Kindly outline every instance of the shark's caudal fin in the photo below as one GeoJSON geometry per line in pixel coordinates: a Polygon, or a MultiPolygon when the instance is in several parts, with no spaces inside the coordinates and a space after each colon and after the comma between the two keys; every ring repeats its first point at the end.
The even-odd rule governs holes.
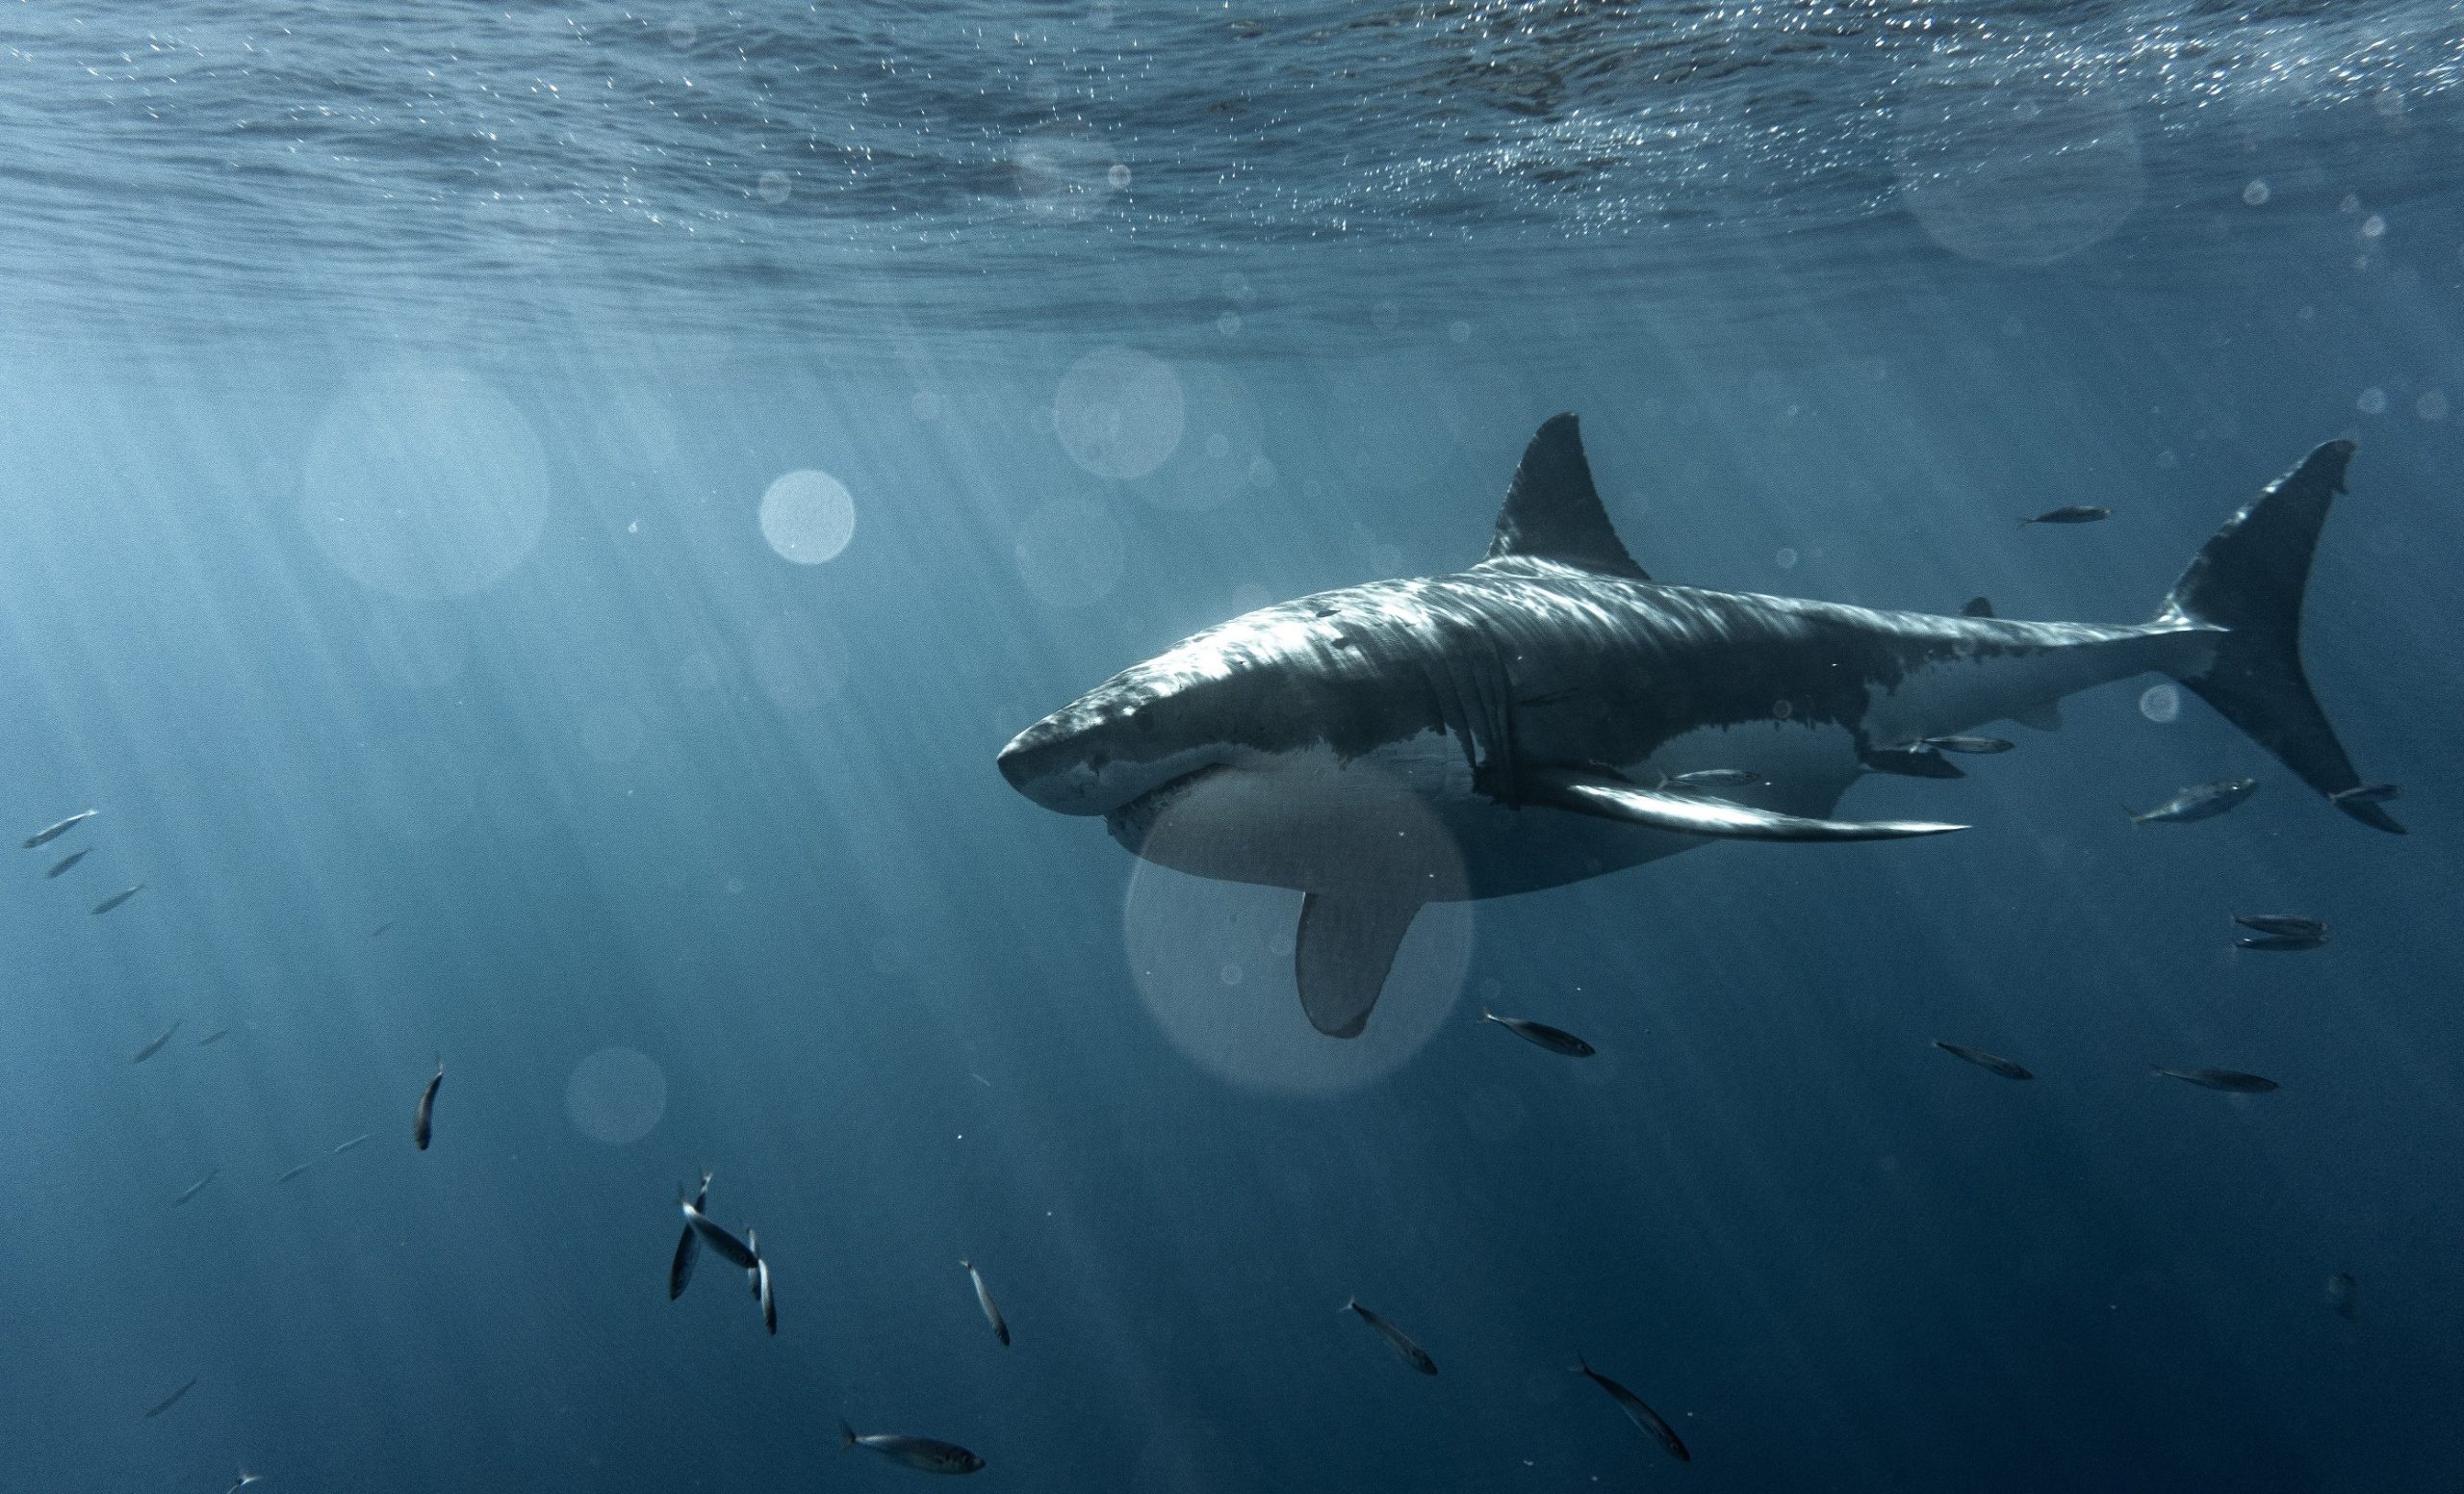
{"type": "Polygon", "coordinates": [[[1564,412],[1545,422],[1527,447],[1500,514],[1487,557],[1530,556],[1641,580],[1651,580],[1619,540],[1595,488],[1575,415],[1564,412]]]}
{"type": "Polygon", "coordinates": [[[2310,688],[2299,657],[2299,630],[2305,590],[2318,536],[2355,448],[2348,440],[2323,444],[2224,525],[2194,558],[2164,603],[2159,621],[2184,620],[2226,630],[2206,670],[2182,677],[2182,682],[2350,816],[2383,832],[2402,834],[2404,829],[2377,803],[2337,796],[2362,783],[2310,688]]]}

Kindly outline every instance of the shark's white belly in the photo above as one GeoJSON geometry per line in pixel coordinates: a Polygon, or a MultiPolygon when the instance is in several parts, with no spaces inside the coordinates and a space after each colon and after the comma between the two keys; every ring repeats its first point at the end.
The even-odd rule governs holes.
{"type": "MultiPolygon", "coordinates": [[[[1426,733],[1347,760],[1324,749],[1252,759],[1217,768],[1173,792],[1153,814],[1113,826],[1116,837],[1144,859],[1194,875],[1308,890],[1409,886],[1426,902],[1502,896],[1563,886],[1699,847],[1708,841],[1544,806],[1515,807],[1477,790],[1461,743],[1448,735],[1426,733]]],[[[1687,733],[1640,761],[1610,764],[1638,785],[1706,768],[1745,768],[1765,782],[1727,793],[1739,802],[1795,812],[1822,812],[1859,773],[1854,738],[1836,726],[1777,721],[1687,733]]]]}

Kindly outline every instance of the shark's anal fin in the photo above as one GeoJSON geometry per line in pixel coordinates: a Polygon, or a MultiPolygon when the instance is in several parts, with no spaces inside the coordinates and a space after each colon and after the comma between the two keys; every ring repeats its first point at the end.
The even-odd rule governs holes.
{"type": "Polygon", "coordinates": [[[1915,821],[1843,821],[1789,815],[1719,799],[1643,788],[1593,774],[1553,768],[1527,775],[1523,786],[1526,801],[1669,832],[1713,837],[1789,841],[1828,841],[1884,839],[1936,835],[1965,829],[1964,825],[1915,821]]]}
{"type": "Polygon", "coordinates": [[[1294,949],[1296,976],[1305,1014],[1318,1032],[1340,1038],[1358,1037],[1375,1004],[1399,948],[1421,903],[1408,894],[1386,895],[1370,889],[1305,893],[1294,949]]]}
{"type": "Polygon", "coordinates": [[[1487,557],[1531,556],[1639,580],[1650,580],[1617,536],[1595,487],[1574,414],[1557,414],[1543,424],[1527,448],[1498,519],[1487,557]]]}

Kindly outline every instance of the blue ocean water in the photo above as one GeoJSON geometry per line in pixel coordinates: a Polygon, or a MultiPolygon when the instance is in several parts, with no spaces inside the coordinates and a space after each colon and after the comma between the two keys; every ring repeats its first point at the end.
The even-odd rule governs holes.
{"type": "Polygon", "coordinates": [[[2431,1490],[2461,1466],[2464,1038],[2444,946],[2457,898],[2454,429],[2464,415],[2464,7],[2447,3],[973,4],[22,7],[0,22],[0,490],[6,800],[23,835],[90,807],[96,817],[22,859],[10,897],[0,1120],[13,1161],[0,1417],[11,1488],[305,1489],[886,1487],[923,1477],[840,1447],[839,1423],[962,1442],[1012,1489],[2431,1490]],[[1626,543],[1662,580],[1891,607],[2104,621],[2143,618],[2217,523],[2322,440],[2360,443],[2309,593],[2308,672],[2367,779],[2405,784],[2403,840],[2355,827],[2195,699],[2110,685],[1959,783],[1863,783],[1846,809],[1975,823],[1924,844],[1715,847],[1594,882],[1429,915],[1369,1038],[1311,1034],[1289,975],[1291,896],[1161,873],[1011,791],[992,755],[1038,716],[1185,634],[1272,600],[1476,560],[1523,442],[1571,409],[1626,543]],[[719,1220],[756,1228],[779,1296],[777,1338],[716,1256],[668,1301],[676,1188],[708,1168],[719,1220]],[[2118,807],[2240,774],[2263,787],[2230,817],[2134,830],[2118,807]],[[1653,1403],[1692,1448],[1681,1468],[1568,1367],[1578,1353],[1653,1403]],[[2237,954],[2230,913],[2326,917],[2324,950],[2237,954]],[[1571,1064],[1475,1020],[1483,1003],[1570,1026],[1602,1051],[1571,1064]],[[1424,1344],[1442,1374],[1415,1377],[1339,1306],[1354,1293],[1424,1344]],[[2251,1069],[2283,1090],[2228,1096],[2149,1077],[2150,1066],[2251,1069]],[[2014,1086],[1929,1048],[1938,1037],[2012,1055],[2039,1076],[2014,1086]],[[981,1267],[1016,1334],[997,1344],[959,1261],[981,1267]],[[433,1146],[410,1146],[413,1104],[441,1059],[433,1146]],[[2074,502],[2117,516],[2068,530],[2014,522],[2074,502]]]}

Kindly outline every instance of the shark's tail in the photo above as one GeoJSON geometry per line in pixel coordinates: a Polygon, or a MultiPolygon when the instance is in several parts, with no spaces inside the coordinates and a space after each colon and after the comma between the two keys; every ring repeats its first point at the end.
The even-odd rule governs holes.
{"type": "Polygon", "coordinates": [[[2165,601],[2158,621],[2182,621],[2225,630],[2205,669],[2179,677],[2183,683],[2350,816],[2380,831],[2402,835],[2404,829],[2377,803],[2341,795],[2362,783],[2307,682],[2299,657],[2299,631],[2304,594],[2318,536],[2336,494],[2341,493],[2354,443],[2337,440],[2321,446],[2226,523],[2197,554],[2165,601]]]}

